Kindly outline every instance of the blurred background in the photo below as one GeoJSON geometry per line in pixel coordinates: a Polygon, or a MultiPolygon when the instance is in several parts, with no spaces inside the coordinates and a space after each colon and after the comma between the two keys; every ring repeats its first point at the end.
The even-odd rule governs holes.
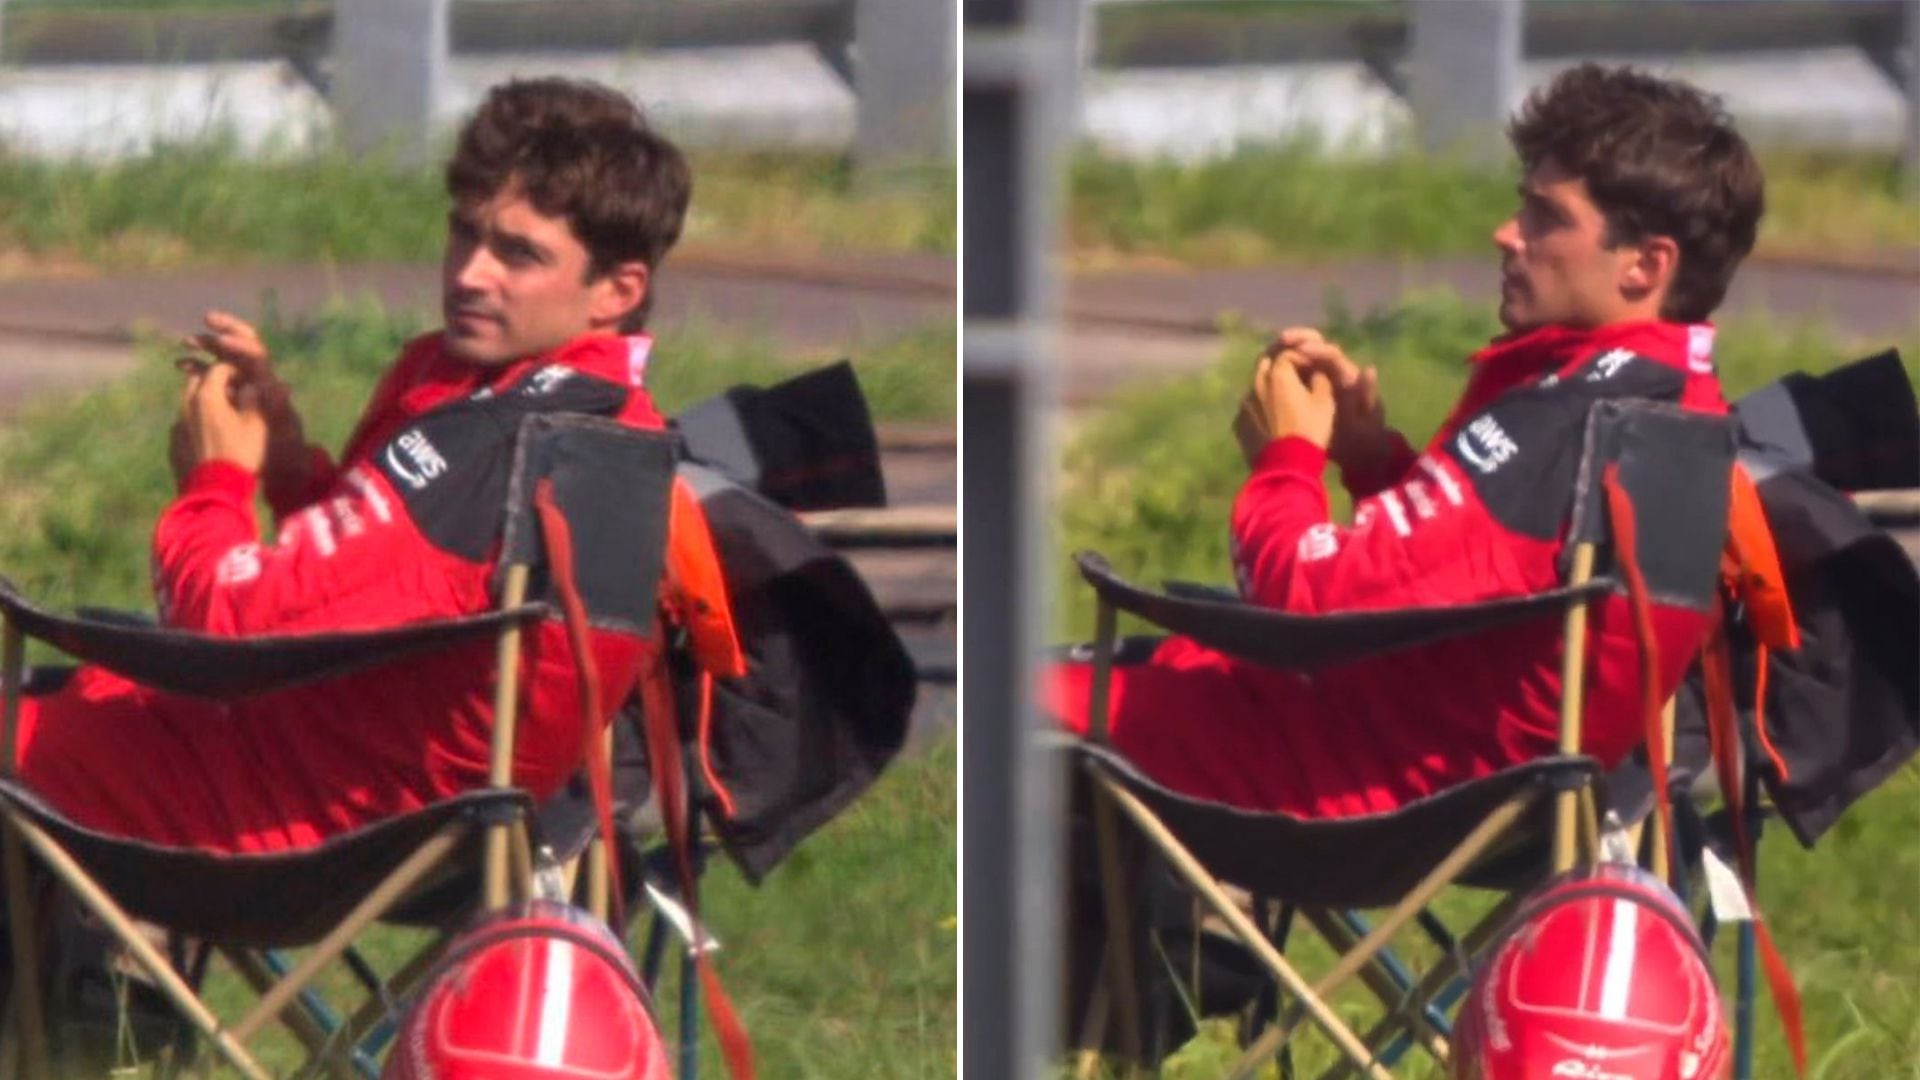
{"type": "MultiPolygon", "coordinates": [[[[1038,991],[1022,991],[1018,971],[1031,971],[1053,894],[1042,814],[1054,812],[1051,777],[1020,753],[1020,733],[1037,721],[1009,694],[986,716],[970,704],[994,693],[972,673],[990,658],[1020,687],[1040,644],[1091,636],[1092,596],[1069,570],[1068,554],[1085,547],[1136,581],[1228,581],[1226,522],[1245,470],[1228,428],[1255,356],[1276,328],[1318,325],[1362,363],[1379,364],[1390,421],[1422,443],[1463,385],[1462,359],[1498,332],[1492,232],[1512,211],[1518,170],[1500,132],[1506,117],[1530,89],[1582,59],[1632,64],[1693,82],[1718,96],[1757,149],[1767,176],[1768,215],[1718,319],[1717,359],[1730,397],[1796,370],[1818,371],[1898,346],[1911,376],[1920,375],[1920,4],[1911,0],[967,0],[965,390],[969,424],[1019,432],[1018,451],[999,455],[968,442],[966,530],[972,544],[990,538],[1005,550],[988,564],[1007,573],[968,575],[967,912],[993,911],[1014,945],[1000,968],[991,945],[968,938],[968,1037],[975,1012],[974,973],[1004,971],[1009,994],[1034,996],[1010,1021],[1017,1063],[1047,1073],[1057,1033],[1038,991]],[[976,864],[1004,872],[1017,886],[1002,908],[976,864]],[[981,821],[979,803],[1013,806],[1005,821],[981,821]],[[976,618],[994,610],[1003,620],[975,636],[976,618]],[[1015,282],[975,302],[992,278],[1015,282]]],[[[1816,1076],[1878,1078],[1920,1061],[1920,923],[1902,900],[1920,882],[1920,770],[1911,766],[1855,809],[1815,851],[1801,851],[1780,829],[1767,834],[1761,898],[1806,997],[1816,1076]]],[[[1213,1076],[1232,1060],[1232,1029],[1213,1027],[1171,1063],[1167,1075],[1213,1076]]],[[[1783,1040],[1763,1016],[1757,1076],[1789,1075],[1783,1040]]],[[[1893,498],[1885,520],[1917,551],[1915,492],[1893,498]]]]}
{"type": "MultiPolygon", "coordinates": [[[[336,0],[3,0],[0,4],[0,572],[50,603],[146,607],[147,530],[171,491],[163,452],[177,392],[173,343],[214,306],[259,321],[302,406],[310,438],[338,447],[377,377],[407,337],[438,325],[438,268],[447,210],[438,168],[457,125],[491,85],[512,76],[561,75],[599,80],[627,92],[692,156],[696,188],[686,236],[658,274],[650,387],[668,413],[736,383],[762,383],[850,356],[877,418],[892,503],[949,522],[955,506],[955,9],[952,0],[336,0]]],[[[851,553],[926,674],[910,752],[848,812],[816,834],[756,892],[719,861],[708,880],[707,918],[724,947],[721,968],[770,1076],[938,1077],[955,1071],[955,560],[950,523],[944,544],[851,553]]]]}

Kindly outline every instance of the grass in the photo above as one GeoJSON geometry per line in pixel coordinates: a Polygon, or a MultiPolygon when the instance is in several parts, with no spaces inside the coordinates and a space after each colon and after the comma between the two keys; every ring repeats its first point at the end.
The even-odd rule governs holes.
{"type": "MultiPolygon", "coordinates": [[[[893,767],[865,797],[804,845],[756,891],[729,865],[715,865],[708,878],[707,923],[725,944],[719,968],[756,1044],[763,1076],[868,1076],[906,1080],[956,1075],[957,751],[950,738],[893,767]]],[[[58,605],[148,606],[146,530],[169,496],[163,450],[179,377],[157,347],[147,363],[127,378],[85,394],[36,406],[0,430],[0,568],[33,595],[58,605]]],[[[262,325],[284,377],[294,384],[312,438],[337,447],[396,347],[421,328],[417,318],[361,303],[304,320],[283,320],[269,309],[262,325]]],[[[796,369],[770,342],[697,326],[661,342],[649,373],[656,396],[668,413],[731,384],[772,380],[796,369]]],[[[885,341],[855,360],[876,416],[885,420],[952,416],[954,336],[950,323],[885,341]]],[[[366,941],[370,960],[388,971],[422,942],[419,933],[381,929],[366,941]]],[[[246,998],[234,976],[217,964],[208,991],[228,1018],[239,1016],[246,998]]],[[[263,1047],[268,1066],[289,1072],[300,1056],[289,1038],[277,1034],[263,1047]]],[[[720,1075],[718,1058],[709,1058],[707,1075],[720,1075]]],[[[336,977],[326,985],[340,993],[346,980],[336,977]]]]}
{"type": "MultiPolygon", "coordinates": [[[[1516,175],[1509,170],[1480,169],[1404,151],[1376,158],[1348,154],[1306,138],[1285,144],[1246,147],[1231,156],[1208,162],[1124,161],[1084,151],[1073,160],[1067,221],[1071,251],[1081,262],[1096,265],[1142,258],[1169,259],[1196,265],[1238,265],[1348,257],[1418,257],[1487,254],[1492,227],[1512,214],[1516,175]]],[[[1762,255],[1862,258],[1920,268],[1920,204],[1904,197],[1897,158],[1891,154],[1826,154],[1782,151],[1762,153],[1769,202],[1757,246],[1762,255]]]]}
{"type": "MultiPolygon", "coordinates": [[[[85,394],[34,406],[0,432],[0,569],[34,596],[59,604],[148,605],[146,530],[170,497],[172,486],[165,462],[166,433],[176,414],[178,375],[166,360],[172,352],[156,345],[133,375],[85,394]]],[[[281,374],[293,387],[311,440],[336,449],[342,444],[373,384],[402,343],[425,327],[420,317],[362,302],[304,319],[283,319],[269,302],[261,324],[281,374]]],[[[789,357],[768,337],[740,337],[698,322],[660,341],[648,376],[655,399],[669,413],[737,383],[766,383],[834,356],[789,357]]],[[[873,413],[881,420],[948,419],[954,412],[955,330],[951,323],[930,325],[874,344],[854,358],[873,413]]]]}
{"type": "MultiPolygon", "coordinates": [[[[334,153],[272,161],[251,161],[216,141],[164,146],[136,159],[112,164],[40,160],[0,152],[0,249],[15,249],[42,261],[79,262],[118,271],[213,263],[300,261],[436,261],[443,241],[446,201],[439,173],[431,169],[400,170],[334,153]]],[[[954,175],[950,167],[905,172],[886,185],[865,185],[845,158],[825,154],[694,154],[695,190],[686,230],[687,240],[758,251],[850,249],[950,253],[956,249],[954,175]]]]}
{"type": "MultiPolygon", "coordinates": [[[[1920,763],[1914,763],[1851,810],[1813,852],[1803,851],[1777,826],[1762,843],[1760,902],[1802,990],[1814,1077],[1837,1080],[1914,1076],[1920,1045],[1920,928],[1910,897],[1920,880],[1920,763]]],[[[1226,549],[1227,513],[1245,470],[1227,428],[1262,339],[1246,327],[1228,326],[1221,359],[1211,370],[1122,392],[1084,422],[1068,444],[1059,481],[1055,565],[1065,570],[1067,553],[1090,546],[1108,554],[1117,568],[1137,580],[1230,581],[1226,549]]],[[[1360,361],[1379,365],[1391,419],[1417,444],[1434,428],[1464,381],[1461,359],[1498,330],[1490,308],[1431,292],[1390,309],[1358,314],[1332,301],[1324,329],[1360,361]]],[[[1821,370],[1890,345],[1901,348],[1910,377],[1920,379],[1920,322],[1897,342],[1848,340],[1821,325],[1745,317],[1722,322],[1717,357],[1730,398],[1793,370],[1821,370]]],[[[1217,1076],[1235,1056],[1231,1027],[1216,1024],[1178,1053],[1164,1075],[1178,1079],[1217,1076]]],[[[1759,1031],[1757,1077],[1790,1076],[1785,1046],[1762,988],[1756,1014],[1759,1031]]],[[[1053,625],[1063,638],[1083,640],[1092,632],[1092,604],[1085,588],[1064,583],[1053,625]]],[[[1315,1035],[1297,1060],[1303,1075],[1315,1075],[1333,1059],[1315,1035]]],[[[1376,1016],[1362,990],[1340,996],[1337,1008],[1349,1020],[1376,1016]]],[[[1485,901],[1468,894],[1449,894],[1444,910],[1457,916],[1475,913],[1485,901]]],[[[1718,948],[1724,987],[1732,987],[1731,946],[1718,948]]],[[[1301,956],[1309,978],[1326,964],[1309,946],[1301,956]]],[[[1409,1078],[1438,1076],[1416,1066],[1409,1078]]]]}

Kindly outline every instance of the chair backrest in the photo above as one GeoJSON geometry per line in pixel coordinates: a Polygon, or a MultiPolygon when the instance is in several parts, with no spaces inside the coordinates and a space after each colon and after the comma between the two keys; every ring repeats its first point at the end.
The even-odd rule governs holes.
{"type": "Polygon", "coordinates": [[[1588,413],[1581,464],[1576,481],[1569,527],[1568,557],[1577,543],[1592,542],[1598,546],[1596,568],[1604,574],[1614,569],[1614,526],[1607,509],[1603,480],[1610,468],[1618,467],[1616,475],[1634,509],[1639,563],[1653,601],[1704,611],[1714,600],[1720,554],[1726,539],[1730,474],[1734,453],[1733,425],[1728,418],[1686,411],[1674,406],[1627,399],[1608,399],[1595,404],[1588,413]]]}
{"type": "Polygon", "coordinates": [[[607,420],[571,414],[537,414],[522,420],[505,516],[501,568],[517,564],[533,567],[528,599],[551,605],[557,598],[534,499],[542,481],[550,481],[553,501],[570,527],[574,579],[591,621],[598,626],[650,638],[668,538],[669,511],[675,464],[674,438],[667,433],[636,430],[607,420]]]}

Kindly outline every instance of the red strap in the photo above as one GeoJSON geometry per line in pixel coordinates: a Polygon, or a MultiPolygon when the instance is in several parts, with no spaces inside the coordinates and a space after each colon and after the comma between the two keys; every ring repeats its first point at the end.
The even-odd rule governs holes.
{"type": "Polygon", "coordinates": [[[608,863],[613,926],[624,926],[623,894],[612,810],[611,764],[604,736],[607,725],[601,709],[601,684],[585,607],[577,587],[569,525],[553,499],[551,478],[542,478],[536,486],[533,502],[541,527],[551,578],[561,601],[570,642],[579,673],[584,750],[591,794],[608,863]]]}
{"type": "MultiPolygon", "coordinates": [[[[1619,479],[1618,463],[1608,464],[1602,480],[1613,529],[1616,563],[1626,582],[1635,628],[1641,668],[1642,701],[1647,752],[1655,798],[1655,827],[1671,841],[1673,832],[1662,708],[1663,704],[1659,682],[1658,643],[1652,619],[1651,603],[1637,555],[1637,525],[1634,508],[1619,479]]],[[[1669,844],[1668,850],[1678,850],[1669,844]]]]}
{"type": "MultiPolygon", "coordinates": [[[[1755,896],[1754,848],[1746,831],[1745,790],[1740,768],[1741,744],[1732,688],[1731,660],[1723,618],[1716,614],[1701,660],[1710,740],[1718,779],[1732,824],[1741,882],[1750,909],[1768,982],[1799,1077],[1806,1074],[1806,1054],[1802,1003],[1788,967],[1774,943],[1755,896]]],[[[1764,671],[1764,650],[1759,658],[1764,671]]]]}
{"type": "Polygon", "coordinates": [[[714,768],[711,751],[713,673],[703,669],[700,674],[700,712],[698,720],[698,744],[701,768],[706,783],[718,800],[723,818],[730,819],[735,815],[735,801],[714,768]]]}
{"type": "Polygon", "coordinates": [[[718,1041],[734,1080],[753,1080],[755,1073],[750,1043],[734,1007],[698,943],[701,936],[697,884],[691,865],[689,832],[685,809],[683,766],[679,748],[673,686],[662,655],[648,656],[639,681],[642,704],[644,734],[655,788],[692,926],[694,958],[718,1041]]]}

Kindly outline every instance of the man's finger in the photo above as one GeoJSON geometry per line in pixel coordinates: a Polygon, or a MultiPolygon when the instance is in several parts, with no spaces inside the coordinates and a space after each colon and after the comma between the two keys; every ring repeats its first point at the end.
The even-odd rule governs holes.
{"type": "Polygon", "coordinates": [[[1334,384],[1332,379],[1325,373],[1315,370],[1310,376],[1307,389],[1313,400],[1317,403],[1331,404],[1334,394],[1334,384]]]}
{"type": "Polygon", "coordinates": [[[1273,386],[1275,393],[1288,396],[1296,396],[1304,390],[1300,369],[1295,363],[1274,363],[1268,382],[1273,386]]]}
{"type": "Polygon", "coordinates": [[[1298,350],[1311,366],[1334,377],[1337,385],[1343,388],[1349,388],[1357,384],[1360,374],[1359,369],[1338,345],[1322,340],[1302,344],[1298,350]]]}
{"type": "Polygon", "coordinates": [[[190,374],[183,382],[180,401],[183,414],[190,410],[202,383],[206,376],[206,370],[201,370],[190,374]]]}
{"type": "Polygon", "coordinates": [[[1315,328],[1302,326],[1285,328],[1280,332],[1279,339],[1284,346],[1290,348],[1299,348],[1301,345],[1324,340],[1324,335],[1315,328]]]}
{"type": "Polygon", "coordinates": [[[210,411],[233,412],[234,408],[230,395],[236,369],[232,364],[222,363],[211,366],[202,378],[194,394],[195,406],[204,413],[210,411]]]}

